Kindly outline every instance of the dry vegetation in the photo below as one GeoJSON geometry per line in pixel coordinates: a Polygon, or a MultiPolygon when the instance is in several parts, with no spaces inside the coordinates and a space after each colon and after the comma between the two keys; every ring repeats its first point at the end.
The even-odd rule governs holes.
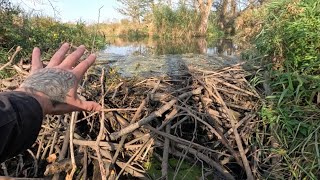
{"type": "MultiPolygon", "coordinates": [[[[246,80],[246,72],[238,65],[214,71],[200,71],[191,68],[180,75],[169,77],[142,79],[144,80],[115,78],[99,66],[94,67],[86,76],[79,90],[80,96],[99,101],[104,107],[103,112],[99,113],[77,112],[70,114],[55,116],[46,116],[43,122],[42,129],[37,140],[31,149],[21,155],[11,159],[2,164],[4,175],[19,177],[41,177],[45,176],[64,177],[68,179],[104,178],[151,178],[146,165],[153,157],[161,162],[162,177],[167,177],[171,168],[168,159],[174,156],[181,163],[185,161],[201,168],[201,176],[206,179],[234,179],[257,178],[261,177],[261,170],[267,167],[268,161],[259,161],[266,156],[259,152],[259,145],[252,143],[254,138],[263,139],[267,135],[257,133],[261,124],[256,112],[260,107],[260,100],[259,96],[246,80]]],[[[3,81],[2,86],[3,90],[17,86],[17,80],[21,80],[25,77],[21,74],[3,81]]],[[[175,170],[175,174],[179,174],[179,166],[175,170]]],[[[21,70],[27,66],[20,66],[21,70]]]]}

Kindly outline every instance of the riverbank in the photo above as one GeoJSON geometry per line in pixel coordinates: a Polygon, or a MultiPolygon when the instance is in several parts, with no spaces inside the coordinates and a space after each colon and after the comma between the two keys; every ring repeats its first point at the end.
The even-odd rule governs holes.
{"type": "Polygon", "coordinates": [[[320,22],[320,5],[319,1],[313,0],[300,0],[296,1],[284,0],[279,1],[271,1],[257,8],[249,9],[240,19],[247,19],[241,24],[239,36],[239,40],[251,40],[252,44],[252,48],[243,54],[244,59],[247,59],[248,64],[255,74],[252,80],[253,85],[262,92],[265,103],[261,109],[260,113],[262,119],[265,124],[265,133],[270,133],[270,146],[266,146],[266,151],[271,152],[270,160],[272,164],[268,173],[270,178],[285,179],[317,179],[320,177],[319,170],[320,166],[319,141],[318,135],[319,129],[319,88],[320,82],[319,78],[320,48],[320,35],[318,31],[320,22]]]}

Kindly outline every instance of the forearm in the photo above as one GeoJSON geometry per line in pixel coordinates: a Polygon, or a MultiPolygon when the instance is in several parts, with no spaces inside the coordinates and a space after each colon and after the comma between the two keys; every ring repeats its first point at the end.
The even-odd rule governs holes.
{"type": "Polygon", "coordinates": [[[23,92],[12,91],[14,92],[10,92],[0,93],[0,162],[2,162],[8,158],[12,157],[22,152],[31,147],[37,137],[40,130],[43,117],[43,111],[41,105],[35,97],[23,92]]]}

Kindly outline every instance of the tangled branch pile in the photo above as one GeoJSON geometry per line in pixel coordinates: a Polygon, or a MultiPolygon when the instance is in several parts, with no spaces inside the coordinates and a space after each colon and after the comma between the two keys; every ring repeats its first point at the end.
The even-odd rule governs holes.
{"type": "Polygon", "coordinates": [[[154,178],[159,178],[148,172],[146,165],[151,159],[155,159],[161,163],[160,177],[172,179],[181,173],[179,169],[184,161],[201,168],[201,176],[205,179],[251,179],[259,177],[258,168],[259,164],[256,151],[250,142],[259,121],[256,112],[260,104],[259,96],[245,79],[246,74],[239,64],[216,71],[187,70],[179,75],[173,75],[169,77],[151,78],[140,81],[135,80],[117,81],[109,82],[110,78],[104,69],[100,69],[101,76],[96,73],[87,74],[85,81],[86,90],[82,89],[82,97],[95,97],[104,106],[103,113],[74,112],[70,115],[47,116],[35,145],[23,156],[19,156],[20,161],[6,161],[7,166],[17,166],[14,172],[18,176],[32,177],[41,176],[65,177],[69,179],[92,179],[139,178],[145,179],[154,178]],[[172,167],[168,161],[172,158],[179,159],[180,166],[172,167]],[[28,157],[33,159],[32,163],[22,163],[27,161],[28,157]],[[171,168],[175,168],[173,174],[171,168]]]}

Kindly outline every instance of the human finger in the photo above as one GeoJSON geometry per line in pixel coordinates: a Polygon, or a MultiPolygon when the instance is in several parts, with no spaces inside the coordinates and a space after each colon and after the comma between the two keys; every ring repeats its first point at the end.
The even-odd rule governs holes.
{"type": "Polygon", "coordinates": [[[41,61],[41,53],[39,48],[35,47],[33,50],[32,54],[31,67],[31,73],[35,72],[36,70],[44,68],[43,67],[43,65],[41,61]]]}
{"type": "Polygon", "coordinates": [[[67,69],[71,69],[82,56],[84,54],[85,50],[85,46],[82,45],[80,46],[72,53],[68,56],[66,58],[60,65],[60,67],[67,68],[67,69]]]}
{"type": "Polygon", "coordinates": [[[47,66],[47,67],[52,68],[50,67],[58,66],[60,63],[61,65],[61,63],[65,57],[65,56],[69,49],[69,45],[68,43],[64,43],[56,53],[54,54],[49,63],[47,66]]]}
{"type": "Polygon", "coordinates": [[[78,107],[82,109],[82,110],[89,111],[100,111],[102,109],[101,105],[96,102],[92,101],[80,101],[80,103],[78,107]]]}
{"type": "Polygon", "coordinates": [[[79,99],[78,99],[71,104],[63,103],[65,104],[60,104],[53,108],[52,112],[49,113],[55,115],[69,113],[75,111],[99,111],[102,109],[100,104],[97,103],[93,101],[83,101],[79,99]]]}
{"type": "Polygon", "coordinates": [[[96,55],[94,54],[90,54],[89,57],[80,63],[73,69],[73,73],[75,74],[78,79],[81,79],[84,74],[88,69],[95,61],[96,59],[96,55]]]}

